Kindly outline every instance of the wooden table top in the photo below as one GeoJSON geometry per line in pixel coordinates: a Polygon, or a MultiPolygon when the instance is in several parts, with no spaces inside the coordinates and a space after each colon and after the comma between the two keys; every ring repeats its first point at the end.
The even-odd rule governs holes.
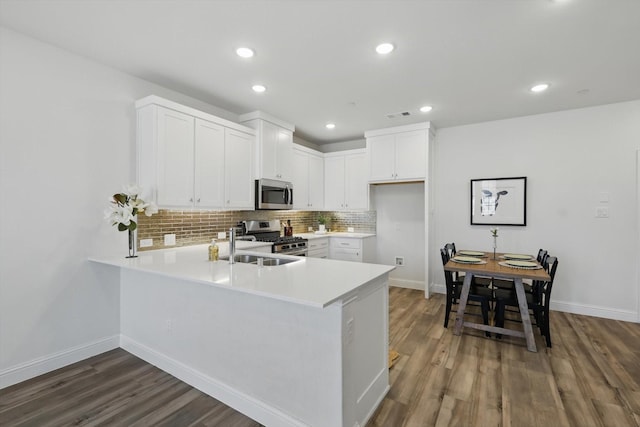
{"type": "MultiPolygon", "coordinates": [[[[499,263],[506,260],[500,257],[503,253],[496,254],[497,260],[493,260],[493,253],[485,253],[486,256],[480,259],[487,262],[484,264],[459,263],[451,260],[445,265],[444,269],[448,271],[455,271],[471,273],[484,276],[513,279],[518,278],[546,281],[550,281],[550,276],[543,268],[537,269],[530,269],[514,268],[500,265],[499,263]]],[[[536,261],[534,256],[531,261],[536,261]]]]}

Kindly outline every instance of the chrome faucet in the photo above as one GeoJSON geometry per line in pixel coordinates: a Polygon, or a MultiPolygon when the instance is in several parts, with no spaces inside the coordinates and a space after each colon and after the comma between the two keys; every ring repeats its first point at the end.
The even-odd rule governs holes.
{"type": "Polygon", "coordinates": [[[234,265],[235,261],[235,257],[236,247],[235,249],[236,241],[236,233],[235,235],[236,228],[232,226],[229,230],[229,263],[234,265]]]}

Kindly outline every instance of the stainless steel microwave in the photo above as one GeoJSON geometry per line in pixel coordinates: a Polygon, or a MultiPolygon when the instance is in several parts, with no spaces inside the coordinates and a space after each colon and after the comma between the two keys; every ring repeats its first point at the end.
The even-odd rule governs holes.
{"type": "Polygon", "coordinates": [[[267,179],[259,179],[255,181],[255,210],[278,210],[293,209],[293,186],[291,182],[267,179]]]}

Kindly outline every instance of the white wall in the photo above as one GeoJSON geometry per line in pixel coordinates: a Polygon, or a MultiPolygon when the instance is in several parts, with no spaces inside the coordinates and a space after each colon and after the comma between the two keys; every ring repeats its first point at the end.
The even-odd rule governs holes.
{"type": "Polygon", "coordinates": [[[396,256],[404,256],[404,266],[397,268],[390,273],[390,285],[406,287],[424,290],[425,282],[425,240],[424,183],[406,183],[402,184],[370,185],[371,209],[377,211],[376,238],[376,262],[383,264],[394,265],[396,256]]]}
{"type": "Polygon", "coordinates": [[[126,254],[126,234],[118,232],[102,219],[110,196],[134,179],[135,127],[134,100],[153,93],[233,120],[233,114],[133,77],[0,27],[0,387],[118,346],[119,322],[119,290],[107,285],[109,272],[88,267],[87,256],[98,254],[126,254]]]}
{"type": "Polygon", "coordinates": [[[635,152],[640,146],[640,101],[629,102],[464,126],[440,129],[436,143],[435,200],[435,234],[431,239],[431,283],[442,284],[444,280],[438,249],[447,242],[454,241],[458,248],[491,250],[491,240],[487,226],[469,226],[469,179],[482,178],[524,176],[528,178],[527,227],[501,227],[497,250],[515,252],[536,253],[540,247],[559,257],[559,265],[552,297],[555,309],[633,321],[638,320],[638,259],[636,249],[637,230],[635,152]],[[608,220],[594,217],[597,206],[607,206],[611,212],[608,220]],[[601,193],[608,193],[609,203],[600,202],[601,193]]]}

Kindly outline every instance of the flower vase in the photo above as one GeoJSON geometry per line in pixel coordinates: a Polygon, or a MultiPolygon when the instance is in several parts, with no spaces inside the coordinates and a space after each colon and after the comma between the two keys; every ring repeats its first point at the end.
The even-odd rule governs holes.
{"type": "Polygon", "coordinates": [[[323,233],[326,232],[326,228],[325,224],[319,224],[319,232],[323,233]]]}
{"type": "Polygon", "coordinates": [[[125,257],[128,258],[133,258],[137,257],[136,252],[136,248],[135,233],[134,231],[129,229],[128,232],[128,256],[125,257]]]}
{"type": "Polygon", "coordinates": [[[497,236],[493,236],[494,241],[493,246],[493,260],[497,260],[496,256],[497,242],[497,236]]]}

